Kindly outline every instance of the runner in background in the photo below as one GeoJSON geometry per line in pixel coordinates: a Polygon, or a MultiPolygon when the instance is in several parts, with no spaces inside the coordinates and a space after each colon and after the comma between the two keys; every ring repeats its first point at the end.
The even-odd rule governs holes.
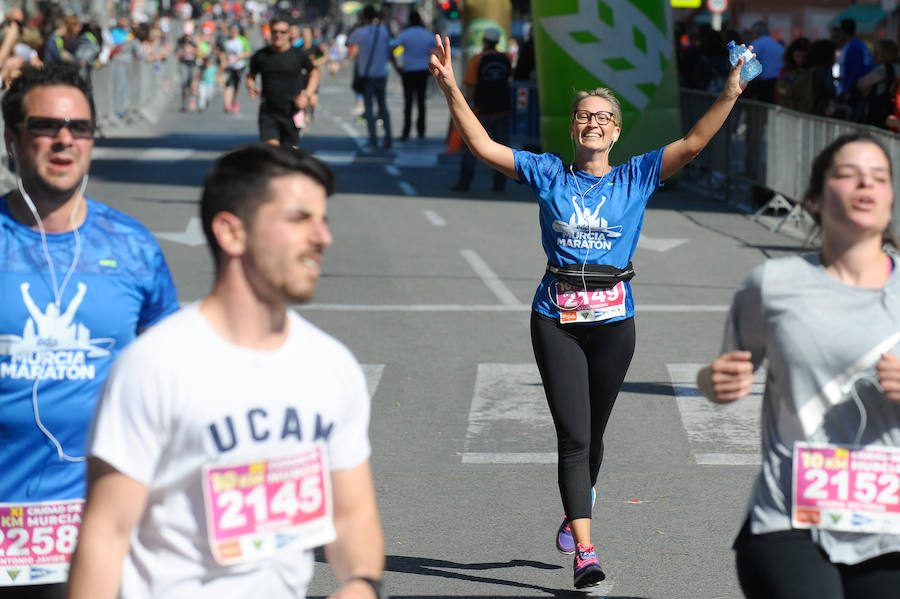
{"type": "Polygon", "coordinates": [[[250,97],[261,97],[259,112],[260,139],[270,144],[294,147],[299,144],[300,123],[298,116],[306,108],[318,85],[321,73],[312,62],[307,52],[301,48],[292,48],[289,36],[290,20],[284,16],[276,16],[271,22],[272,42],[252,55],[246,83],[250,97]],[[261,79],[261,89],[256,82],[257,74],[261,79]]]}
{"type": "Polygon", "coordinates": [[[302,47],[308,54],[313,63],[320,73],[319,83],[309,98],[309,101],[306,108],[306,117],[305,121],[307,126],[315,119],[315,111],[318,105],[318,91],[321,84],[321,76],[328,61],[327,49],[320,40],[315,38],[311,27],[305,26],[301,30],[302,47]]]}
{"type": "Polygon", "coordinates": [[[178,309],[176,293],[165,259],[153,235],[133,218],[84,196],[93,145],[95,111],[89,88],[73,64],[56,64],[42,69],[26,66],[2,97],[5,144],[16,166],[17,189],[0,198],[0,361],[0,432],[4,467],[0,482],[0,537],[5,545],[0,557],[0,595],[6,599],[63,598],[69,558],[75,546],[85,490],[85,440],[96,401],[115,356],[142,331],[178,309]]]}
{"type": "Polygon", "coordinates": [[[768,364],[761,416],[763,466],[752,491],[749,512],[734,545],[740,585],[748,599],[895,599],[900,588],[900,477],[896,466],[900,458],[900,293],[896,247],[890,227],[893,202],[892,169],[887,152],[876,139],[863,133],[840,136],[814,159],[804,204],[822,228],[823,240],[820,253],[769,260],[755,269],[736,292],[726,324],[721,355],[698,374],[698,385],[705,396],[717,402],[732,402],[750,394],[755,371],[765,358],[768,364]],[[843,466],[836,466],[847,479],[843,493],[840,488],[840,477],[827,470],[806,467],[823,453],[835,457],[861,447],[868,449],[869,480],[843,466]],[[825,500],[830,509],[799,508],[811,499],[825,500]],[[883,532],[860,532],[873,523],[883,532]],[[850,497],[852,509],[840,510],[850,497]],[[809,443],[824,449],[809,450],[809,443]]]}
{"type": "Polygon", "coordinates": [[[536,291],[532,305],[531,326],[533,348],[558,437],[558,484],[566,515],[555,537],[558,550],[574,554],[573,577],[576,588],[596,585],[605,578],[591,539],[591,502],[603,456],[603,433],[635,348],[634,302],[629,281],[634,273],[630,261],[638,241],[647,202],[657,188],[699,153],[723,124],[747,83],[740,80],[740,63],[730,71],[728,83],[715,102],[683,138],[616,166],[609,165],[609,152],[621,133],[621,107],[613,91],[604,88],[576,93],[569,130],[575,151],[573,164],[564,165],[558,154],[538,154],[514,150],[492,140],[458,87],[453,72],[449,38],[438,39],[438,54],[431,58],[430,69],[445,97],[459,134],[475,156],[507,176],[530,187],[538,201],[542,244],[548,260],[547,271],[536,291]]]}
{"type": "Polygon", "coordinates": [[[212,292],[203,301],[176,314],[129,348],[117,362],[100,401],[89,440],[88,495],[83,525],[70,580],[70,599],[143,599],[221,599],[225,597],[303,598],[313,571],[313,548],[323,546],[340,586],[332,599],[384,599],[380,578],[384,564],[384,544],[370,467],[368,431],[370,403],[363,371],[347,348],[300,317],[290,306],[313,298],[324,250],[333,242],[326,220],[326,197],[335,190],[332,170],[309,154],[295,149],[256,143],[220,157],[206,178],[201,200],[201,221],[215,261],[216,278],[212,292]]]}
{"type": "Polygon", "coordinates": [[[176,56],[178,60],[178,70],[181,83],[181,112],[195,111],[196,107],[198,68],[198,42],[195,36],[195,25],[190,20],[182,25],[183,34],[176,44],[176,56]]]}
{"type": "Polygon", "coordinates": [[[224,112],[239,113],[238,95],[240,84],[248,59],[251,55],[251,50],[249,42],[243,33],[239,24],[235,23],[229,27],[229,37],[223,41],[223,51],[225,58],[225,71],[224,112]]]}

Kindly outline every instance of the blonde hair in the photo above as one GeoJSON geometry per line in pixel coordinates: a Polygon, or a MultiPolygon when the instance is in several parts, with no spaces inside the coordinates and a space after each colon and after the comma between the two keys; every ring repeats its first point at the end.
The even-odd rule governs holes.
{"type": "Polygon", "coordinates": [[[619,101],[612,90],[604,87],[599,87],[588,91],[580,90],[575,90],[575,98],[572,104],[571,111],[573,113],[577,110],[580,103],[585,99],[591,97],[598,97],[605,100],[611,105],[612,109],[613,117],[617,126],[622,127],[621,105],[619,101]]]}

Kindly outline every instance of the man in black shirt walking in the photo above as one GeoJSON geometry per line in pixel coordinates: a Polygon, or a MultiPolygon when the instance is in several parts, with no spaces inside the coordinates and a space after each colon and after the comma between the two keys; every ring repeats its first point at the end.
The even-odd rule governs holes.
{"type": "Polygon", "coordinates": [[[320,77],[320,73],[305,50],[292,47],[288,33],[290,24],[286,17],[275,17],[270,23],[271,44],[257,51],[251,58],[246,82],[250,97],[262,96],[259,113],[260,140],[274,145],[297,146],[299,142],[299,129],[294,116],[306,108],[317,88],[320,77]],[[262,89],[256,85],[256,76],[261,75],[262,89]]]}

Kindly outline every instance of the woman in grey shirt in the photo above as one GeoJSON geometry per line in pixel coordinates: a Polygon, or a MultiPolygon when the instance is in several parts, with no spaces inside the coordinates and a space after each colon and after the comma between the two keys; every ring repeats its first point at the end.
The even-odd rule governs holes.
{"type": "Polygon", "coordinates": [[[900,351],[900,276],[896,271],[897,255],[888,252],[893,197],[892,174],[888,153],[873,137],[853,133],[834,140],[814,161],[804,204],[822,227],[823,245],[819,254],[770,260],[756,268],[737,291],[727,321],[721,355],[697,375],[703,394],[715,402],[731,402],[749,394],[755,369],[766,359],[766,381],[762,410],[762,468],[751,493],[747,518],[734,546],[740,583],[747,598],[834,599],[897,597],[900,590],[900,351]]]}

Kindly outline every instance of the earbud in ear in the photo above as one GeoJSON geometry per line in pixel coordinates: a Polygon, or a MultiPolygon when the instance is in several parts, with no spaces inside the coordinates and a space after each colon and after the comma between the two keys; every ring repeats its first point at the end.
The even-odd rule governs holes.
{"type": "Polygon", "coordinates": [[[17,155],[16,146],[15,142],[11,141],[10,142],[10,153],[13,158],[17,160],[17,155]]]}

